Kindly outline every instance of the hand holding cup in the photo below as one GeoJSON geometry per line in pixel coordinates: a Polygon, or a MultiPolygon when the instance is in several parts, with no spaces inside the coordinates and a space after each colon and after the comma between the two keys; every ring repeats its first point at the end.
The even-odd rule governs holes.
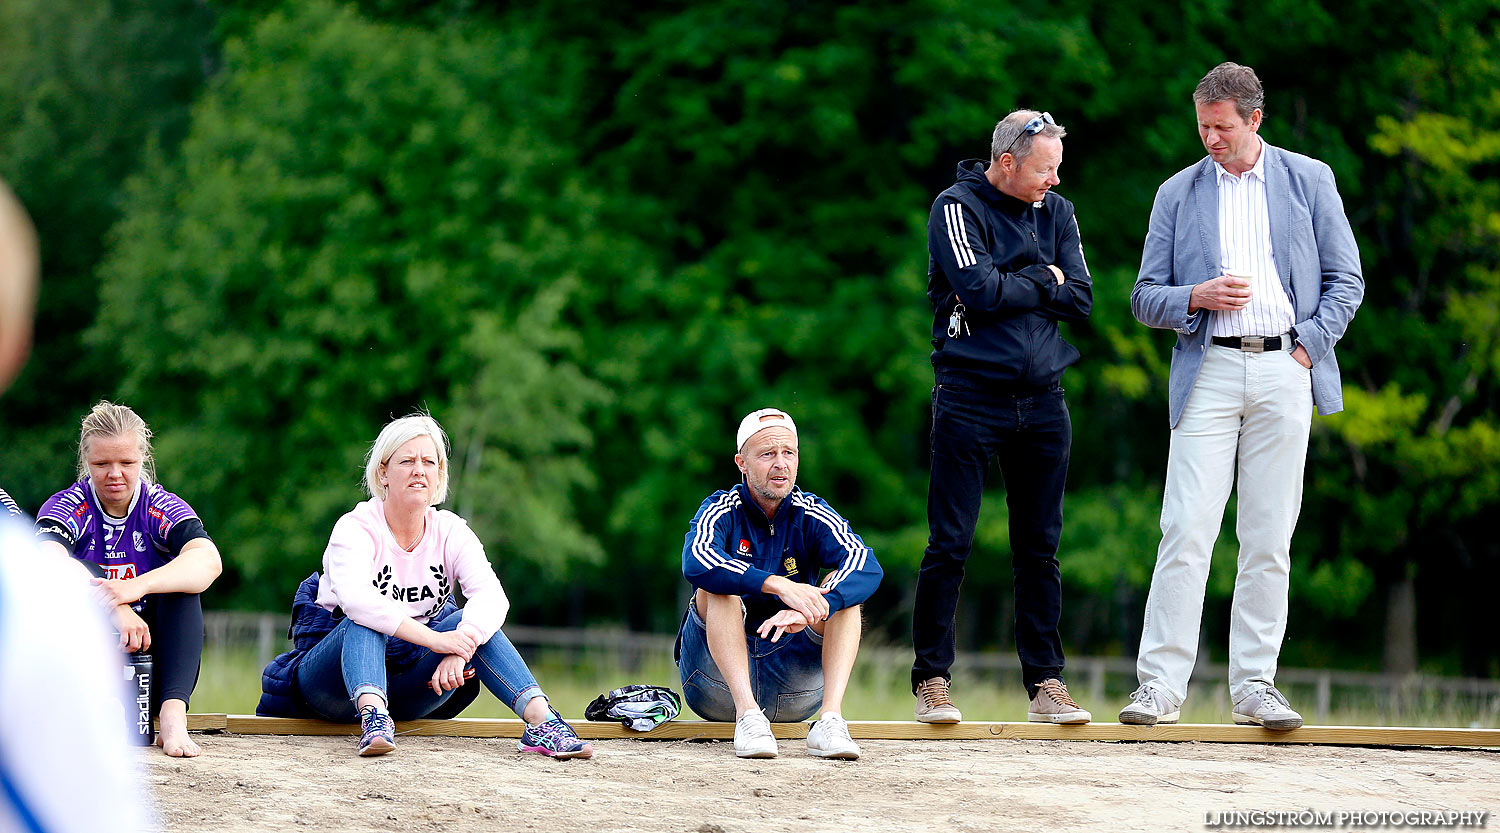
{"type": "Polygon", "coordinates": [[[1190,298],[1190,311],[1205,309],[1229,311],[1237,311],[1244,308],[1249,302],[1251,296],[1250,275],[1230,272],[1194,286],[1190,298]]]}

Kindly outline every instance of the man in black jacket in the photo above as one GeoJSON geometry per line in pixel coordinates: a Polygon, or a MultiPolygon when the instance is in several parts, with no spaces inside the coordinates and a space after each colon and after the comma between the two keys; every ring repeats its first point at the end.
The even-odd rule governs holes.
{"type": "Polygon", "coordinates": [[[916,659],[911,676],[919,722],[956,723],[962,718],[948,694],[955,649],[954,623],[960,585],[971,548],[990,459],[997,457],[1007,491],[1014,576],[1016,640],[1030,703],[1028,719],[1036,722],[1085,723],[1091,716],[1069,697],[1062,676],[1064,661],[1059,635],[1061,584],[1057,555],[1062,525],[1062,501],[1071,441],[1071,424],[1060,381],[1063,371],[1080,357],[1078,350],[1062,339],[1057,322],[1085,320],[1092,305],[1092,289],[1072,204],[1049,189],[1058,184],[1065,132],[1047,113],[1019,109],[1001,120],[993,133],[989,164],[977,159],[960,163],[957,182],[936,198],[929,222],[929,297],[934,307],[931,466],[928,505],[930,535],[915,594],[913,637],[916,659]]]}

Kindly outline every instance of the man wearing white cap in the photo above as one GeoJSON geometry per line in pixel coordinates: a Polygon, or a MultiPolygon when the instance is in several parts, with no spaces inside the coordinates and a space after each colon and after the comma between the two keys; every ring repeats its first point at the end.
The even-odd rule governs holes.
{"type": "Polygon", "coordinates": [[[686,701],[704,719],[736,723],[735,751],[739,757],[770,758],[778,753],[770,722],[800,722],[822,711],[806,737],[809,755],[854,760],[860,753],[839,710],[861,637],[860,605],[878,588],[883,572],[872,552],[825,501],[796,487],[798,445],[796,425],[786,412],[768,408],[747,414],[737,432],[735,462],[743,479],[734,488],[715,492],[702,503],[686,536],[682,558],[684,575],[695,590],[679,632],[677,657],[686,701]]]}

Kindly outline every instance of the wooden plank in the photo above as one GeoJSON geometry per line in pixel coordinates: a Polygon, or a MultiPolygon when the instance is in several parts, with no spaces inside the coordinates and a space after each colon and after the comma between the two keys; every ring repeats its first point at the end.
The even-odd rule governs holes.
{"type": "Polygon", "coordinates": [[[218,713],[197,713],[187,715],[187,728],[191,731],[225,730],[227,724],[227,715],[218,713]]]}
{"type": "MultiPolygon", "coordinates": [[[[1290,731],[1272,731],[1260,727],[1219,724],[1182,724],[1147,727],[1104,722],[1073,726],[1031,723],[969,722],[949,725],[916,723],[912,721],[850,721],[850,734],[857,739],[962,740],[988,739],[1013,740],[1268,743],[1389,746],[1500,747],[1500,729],[1333,726],[1312,726],[1290,731]]],[[[636,733],[614,722],[572,721],[580,736],[590,739],[701,739],[732,740],[734,724],[679,719],[662,725],[648,733],[636,733]]],[[[358,726],[321,721],[239,715],[190,715],[190,728],[194,728],[193,717],[203,718],[206,726],[243,734],[308,735],[358,735],[358,726]]],[[[414,736],[485,737],[520,737],[524,724],[518,719],[459,718],[450,720],[422,720],[397,722],[398,734],[414,736]]],[[[806,737],[809,723],[779,723],[771,725],[777,738],[793,739],[806,737]]]]}

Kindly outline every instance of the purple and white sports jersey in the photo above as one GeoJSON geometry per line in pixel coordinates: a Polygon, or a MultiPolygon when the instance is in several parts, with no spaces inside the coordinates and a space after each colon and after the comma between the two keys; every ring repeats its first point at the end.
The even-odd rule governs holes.
{"type": "Polygon", "coordinates": [[[102,566],[107,578],[127,580],[163,565],[176,555],[167,539],[175,526],[198,517],[186,502],[160,485],[142,480],[124,518],[113,518],[101,509],[88,479],[84,479],[46,500],[37,516],[38,534],[55,536],[66,542],[75,557],[102,566]]]}

